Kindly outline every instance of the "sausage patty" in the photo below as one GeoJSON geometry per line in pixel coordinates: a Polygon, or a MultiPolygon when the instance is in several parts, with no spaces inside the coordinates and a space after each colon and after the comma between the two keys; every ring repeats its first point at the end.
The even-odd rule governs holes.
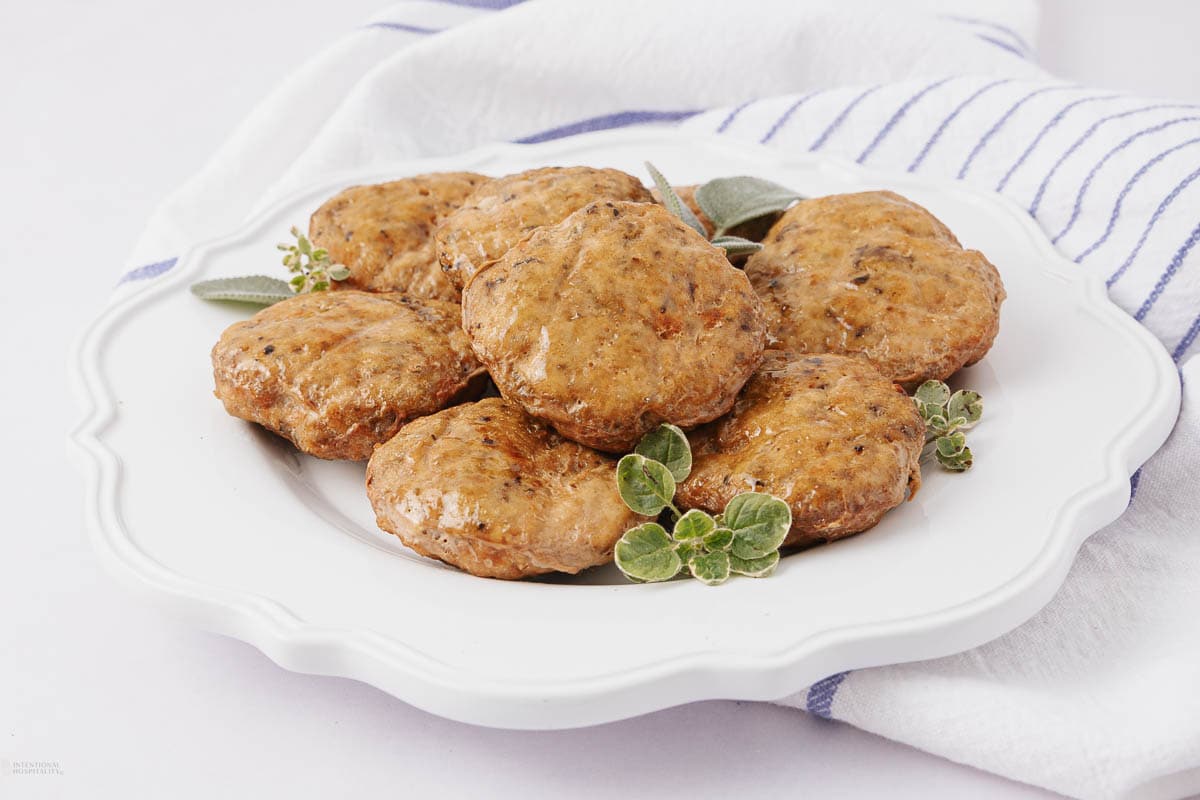
{"type": "Polygon", "coordinates": [[[414,297],[427,297],[458,301],[459,291],[440,269],[433,242],[433,230],[438,220],[458,207],[472,191],[488,179],[483,175],[461,172],[427,174],[385,183],[350,187],[328,200],[312,215],[309,228],[310,238],[315,246],[328,250],[333,261],[347,266],[351,272],[349,279],[331,284],[334,288],[384,292],[401,292],[414,297]]]}
{"type": "Polygon", "coordinates": [[[744,269],[764,302],[773,346],[800,352],[858,354],[870,359],[888,378],[910,385],[929,379],[943,379],[986,355],[998,331],[1000,305],[1006,295],[998,272],[979,251],[964,250],[949,229],[924,208],[892,192],[881,191],[829,196],[803,201],[786,212],[768,233],[763,249],[750,257],[744,269]]]}
{"type": "Polygon", "coordinates": [[[301,294],[264,309],[249,319],[229,326],[211,352],[217,394],[231,415],[257,423],[292,441],[302,451],[325,459],[367,459],[375,445],[392,437],[407,420],[436,411],[483,389],[484,372],[461,329],[459,306],[446,301],[410,299],[400,295],[344,291],[301,294]]]}
{"type": "Polygon", "coordinates": [[[476,272],[500,259],[514,245],[542,226],[556,224],[589,202],[606,199],[651,202],[650,194],[637,178],[618,170],[586,167],[550,167],[526,171],[486,182],[465,200],[461,208],[446,217],[436,229],[437,255],[442,267],[458,287],[463,287],[476,272]]]}
{"type": "Polygon", "coordinates": [[[862,358],[833,355],[807,356],[780,351],[768,351],[764,365],[747,384],[730,415],[692,432],[693,466],[690,476],[677,487],[677,503],[717,514],[740,491],[761,491],[777,496],[791,505],[793,525],[784,545],[804,545],[837,539],[873,527],[885,512],[911,496],[920,487],[920,455],[924,442],[924,424],[909,396],[862,358]]]}
{"type": "Polygon", "coordinates": [[[766,328],[760,303],[744,274],[731,266],[721,251],[659,205],[605,201],[589,204],[556,225],[540,229],[497,262],[476,275],[463,292],[463,322],[477,356],[485,364],[503,396],[550,423],[566,437],[601,450],[621,452],[631,450],[641,436],[664,421],[688,428],[713,419],[730,409],[739,390],[761,362],[766,328]]]}
{"type": "Polygon", "coordinates": [[[376,450],[367,467],[367,491],[381,528],[395,535],[418,553],[446,562],[478,576],[513,579],[555,571],[570,573],[611,561],[615,543],[627,529],[643,520],[625,506],[616,489],[615,461],[561,437],[518,407],[499,398],[458,406],[414,421],[376,450]]]}

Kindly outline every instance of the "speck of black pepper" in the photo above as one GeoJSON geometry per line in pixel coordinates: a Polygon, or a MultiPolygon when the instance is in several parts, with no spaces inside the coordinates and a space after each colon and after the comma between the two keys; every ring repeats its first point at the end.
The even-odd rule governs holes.
{"type": "Polygon", "coordinates": [[[264,348],[263,352],[265,355],[269,355],[273,353],[275,349],[275,345],[268,345],[264,348]]]}
{"type": "Polygon", "coordinates": [[[479,522],[478,522],[476,526],[478,530],[484,530],[487,526],[485,522],[481,521],[479,522]]]}
{"type": "Polygon", "coordinates": [[[485,437],[481,440],[484,445],[491,446],[495,444],[495,441],[489,437],[485,437]]]}
{"type": "Polygon", "coordinates": [[[479,419],[483,422],[489,422],[493,419],[492,418],[491,416],[483,416],[479,419]]]}
{"type": "Polygon", "coordinates": [[[859,285],[865,284],[869,279],[869,275],[864,274],[856,277],[852,278],[852,283],[859,285]]]}
{"type": "Polygon", "coordinates": [[[862,453],[865,449],[863,445],[855,445],[853,450],[857,453],[862,453]]]}

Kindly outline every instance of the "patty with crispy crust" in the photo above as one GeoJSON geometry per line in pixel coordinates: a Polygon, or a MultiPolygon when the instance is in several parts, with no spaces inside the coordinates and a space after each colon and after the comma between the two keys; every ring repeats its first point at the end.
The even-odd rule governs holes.
{"type": "Polygon", "coordinates": [[[414,421],[376,450],[367,467],[367,491],[381,528],[398,536],[410,548],[478,576],[512,579],[551,572],[572,573],[611,561],[614,545],[624,531],[642,521],[621,500],[616,488],[615,461],[563,438],[513,404],[497,397],[462,405],[414,421]]]}
{"type": "Polygon", "coordinates": [[[779,497],[791,506],[793,522],[785,546],[806,545],[841,538],[873,527],[885,512],[909,498],[921,485],[919,461],[924,439],[925,426],[910,397],[862,358],[833,355],[808,356],[772,350],[755,376],[747,384],[730,414],[689,434],[693,450],[693,471],[678,487],[676,499],[681,506],[719,513],[734,496],[744,491],[760,491],[779,497]]]}
{"type": "Polygon", "coordinates": [[[750,257],[745,268],[766,309],[773,347],[809,353],[862,354],[893,380],[910,386],[928,379],[943,379],[984,357],[997,334],[1004,288],[996,268],[978,251],[964,249],[947,227],[922,207],[893,192],[880,191],[829,196],[800,202],[781,217],[764,239],[764,248],[750,257]]]}
{"type": "Polygon", "coordinates": [[[349,187],[325,202],[310,218],[309,237],[315,246],[326,249],[334,262],[343,264],[350,269],[350,278],[332,284],[333,288],[383,292],[400,292],[412,297],[425,297],[457,301],[460,291],[445,275],[437,260],[433,239],[434,227],[440,218],[458,208],[471,192],[488,180],[485,176],[465,172],[426,174],[385,183],[349,187]]]}
{"type": "Polygon", "coordinates": [[[540,227],[555,224],[594,200],[613,200],[651,202],[651,195],[638,179],[619,170],[584,167],[549,167],[530,170],[486,182],[464,201],[463,206],[442,220],[436,231],[437,255],[442,267],[455,285],[462,288],[475,273],[503,257],[511,247],[540,227]]]}
{"type": "Polygon", "coordinates": [[[604,451],[627,452],[648,431],[665,421],[688,428],[711,420],[729,410],[742,386],[759,365],[765,341],[765,326],[759,301],[744,274],[730,265],[722,252],[659,205],[604,201],[587,205],[556,225],[542,228],[473,278],[463,293],[463,323],[477,356],[486,366],[503,396],[550,423],[564,436],[604,451]]]}
{"type": "Polygon", "coordinates": [[[211,352],[216,392],[229,414],[261,425],[292,441],[301,451],[321,458],[359,460],[368,458],[374,446],[391,438],[405,422],[474,396],[483,388],[485,372],[473,355],[460,325],[459,305],[434,299],[415,300],[400,295],[342,291],[301,294],[263,309],[249,319],[230,325],[211,352]]]}

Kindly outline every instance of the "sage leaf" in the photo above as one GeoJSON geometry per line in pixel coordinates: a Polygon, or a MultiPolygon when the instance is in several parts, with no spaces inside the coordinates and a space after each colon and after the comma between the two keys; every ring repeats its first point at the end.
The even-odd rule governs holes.
{"type": "Polygon", "coordinates": [[[711,515],[701,509],[692,509],[683,514],[675,523],[673,535],[676,540],[682,542],[694,539],[702,539],[717,528],[716,522],[711,515]]]}
{"type": "Polygon", "coordinates": [[[740,237],[734,236],[723,235],[714,237],[711,242],[715,246],[723,248],[726,252],[726,256],[730,257],[752,253],[762,249],[763,245],[740,237]]]}
{"type": "Polygon", "coordinates": [[[950,397],[946,405],[947,415],[952,419],[961,417],[964,421],[957,426],[964,429],[975,425],[981,418],[983,411],[983,404],[981,396],[976,392],[964,390],[959,390],[950,397]]]}
{"type": "Polygon", "coordinates": [[[705,548],[711,551],[720,550],[726,550],[730,548],[733,540],[733,532],[730,528],[721,527],[714,530],[703,537],[703,544],[705,548]]]}
{"type": "Polygon", "coordinates": [[[689,477],[692,464],[691,450],[687,437],[679,427],[664,423],[644,436],[637,445],[634,452],[664,465],[668,468],[677,483],[689,477]]]}
{"type": "Polygon", "coordinates": [[[747,492],[735,496],[726,507],[724,514],[724,525],[733,531],[732,554],[743,559],[761,558],[778,549],[783,542],[791,526],[791,508],[783,501],[765,493],[747,492]]]}
{"type": "Polygon", "coordinates": [[[703,238],[708,239],[707,231],[691,209],[680,199],[662,173],[647,160],[645,165],[662,197],[664,206],[673,214],[699,233],[703,238]]]}
{"type": "Polygon", "coordinates": [[[263,306],[268,306],[296,295],[287,282],[267,276],[246,276],[208,280],[197,282],[190,287],[191,293],[205,300],[238,302],[263,306]]]}
{"type": "Polygon", "coordinates": [[[709,553],[695,555],[688,561],[688,568],[692,575],[706,585],[717,585],[726,581],[730,575],[730,559],[729,554],[723,551],[718,551],[709,553]]]}
{"type": "Polygon", "coordinates": [[[645,582],[665,581],[675,576],[682,567],[682,562],[675,550],[675,545],[663,527],[655,522],[648,522],[627,530],[614,547],[614,560],[621,572],[633,580],[645,582]]]}
{"type": "Polygon", "coordinates": [[[624,456],[617,464],[617,480],[620,496],[627,506],[636,513],[648,516],[654,516],[670,505],[675,492],[675,481],[669,469],[662,464],[635,453],[624,456]]]}
{"type": "Polygon", "coordinates": [[[750,176],[739,176],[715,179],[699,187],[695,195],[697,203],[708,217],[714,221],[717,236],[740,224],[766,215],[783,211],[802,196],[792,190],[770,181],[750,176]]]}
{"type": "Polygon", "coordinates": [[[774,571],[780,560],[780,555],[777,550],[764,557],[753,559],[744,559],[730,555],[730,568],[732,572],[754,578],[766,577],[774,571]]]}

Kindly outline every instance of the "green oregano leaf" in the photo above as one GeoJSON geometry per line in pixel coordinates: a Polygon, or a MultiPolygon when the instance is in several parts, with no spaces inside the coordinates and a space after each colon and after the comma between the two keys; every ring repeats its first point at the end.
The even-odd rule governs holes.
{"type": "Polygon", "coordinates": [[[703,544],[705,548],[711,551],[720,550],[726,550],[730,548],[733,540],[733,531],[728,528],[721,527],[714,530],[703,537],[703,544]]]}
{"type": "Polygon", "coordinates": [[[723,551],[718,551],[692,556],[688,563],[688,569],[694,577],[707,585],[717,585],[726,581],[730,575],[730,559],[729,554],[723,551]]]}
{"type": "Polygon", "coordinates": [[[725,249],[727,257],[731,257],[756,252],[762,249],[763,245],[740,237],[734,236],[723,235],[714,237],[711,242],[715,246],[725,249]]]}
{"type": "Polygon", "coordinates": [[[626,531],[614,548],[614,560],[619,569],[628,577],[637,581],[652,582],[669,580],[681,570],[682,562],[675,549],[675,545],[662,526],[653,522],[647,522],[626,531]]]}
{"type": "Polygon", "coordinates": [[[617,480],[620,496],[627,506],[636,513],[648,516],[655,516],[670,505],[675,492],[675,481],[669,469],[661,463],[646,458],[639,454],[630,454],[622,457],[617,466],[617,480]]]}
{"type": "Polygon", "coordinates": [[[295,292],[287,282],[267,276],[246,276],[208,280],[197,282],[190,287],[192,293],[205,300],[228,301],[267,306],[294,296],[295,292]]]}
{"type": "Polygon", "coordinates": [[[663,204],[669,211],[695,230],[707,240],[707,231],[691,209],[680,199],[662,173],[647,160],[645,165],[663,199],[663,204]]]}
{"type": "Polygon", "coordinates": [[[683,431],[677,426],[664,423],[648,433],[640,440],[634,452],[664,465],[668,468],[677,483],[686,479],[691,472],[692,458],[689,442],[683,431]]]}
{"type": "Polygon", "coordinates": [[[930,380],[923,383],[918,387],[913,395],[915,399],[928,406],[944,409],[951,397],[951,393],[948,387],[943,381],[930,380]]]}
{"type": "Polygon", "coordinates": [[[780,560],[780,555],[777,550],[763,557],[752,559],[743,559],[733,555],[730,556],[730,568],[732,572],[754,578],[766,577],[774,571],[780,560]]]}
{"type": "Polygon", "coordinates": [[[970,469],[973,463],[973,457],[970,448],[965,446],[961,449],[951,454],[944,454],[939,447],[936,451],[936,456],[940,465],[949,470],[954,471],[964,471],[970,469]]]}
{"type": "Polygon", "coordinates": [[[701,509],[691,509],[683,514],[675,523],[673,535],[675,539],[681,542],[694,539],[702,539],[717,528],[717,524],[711,515],[701,509]]]}
{"type": "Polygon", "coordinates": [[[803,198],[797,192],[770,181],[750,176],[739,176],[714,179],[697,188],[696,202],[716,226],[715,234],[718,238],[725,232],[741,224],[766,215],[784,211],[794,202],[803,198]]]}
{"type": "Polygon", "coordinates": [[[983,402],[981,396],[975,391],[959,390],[949,397],[946,407],[947,415],[952,419],[960,418],[964,421],[958,424],[958,428],[968,428],[974,426],[981,418],[983,411],[983,402]]]}
{"type": "Polygon", "coordinates": [[[735,496],[726,507],[724,514],[724,525],[733,531],[732,554],[743,559],[754,559],[764,557],[781,546],[791,526],[791,508],[783,501],[765,493],[747,492],[735,496]]]}

